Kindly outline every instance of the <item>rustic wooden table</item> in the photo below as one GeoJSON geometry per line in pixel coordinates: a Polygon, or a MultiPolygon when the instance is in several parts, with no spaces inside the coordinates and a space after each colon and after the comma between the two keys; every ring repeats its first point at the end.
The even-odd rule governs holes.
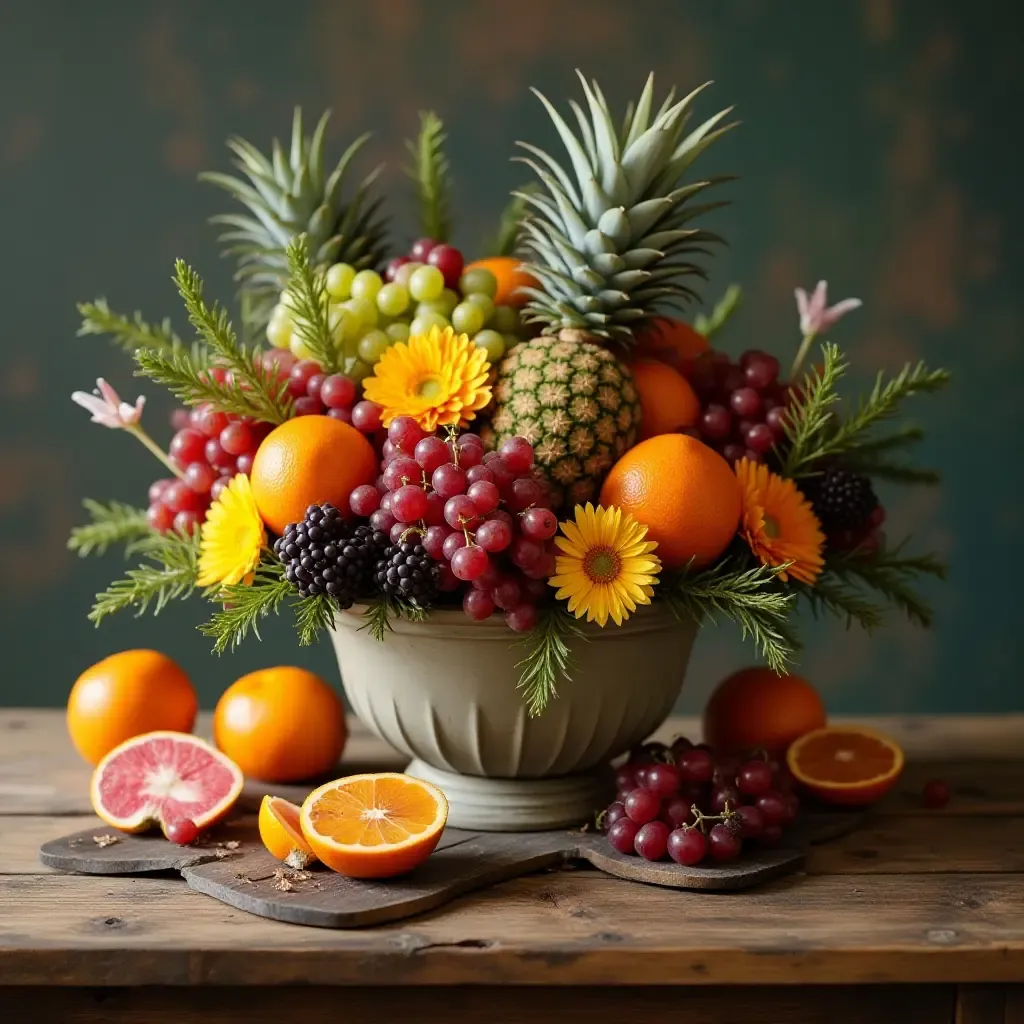
{"type": "MultiPolygon", "coordinates": [[[[588,870],[566,870],[525,877],[462,898],[446,908],[396,924],[360,931],[330,931],[277,923],[245,914],[189,890],[179,877],[86,877],[47,872],[36,858],[39,843],[93,825],[87,794],[88,770],[71,750],[59,711],[0,710],[0,1019],[18,1022],[255,1022],[355,1020],[399,1022],[652,1021],[658,1011],[688,1024],[828,1022],[832,1024],[1024,1024],[1024,717],[872,720],[903,743],[910,761],[900,786],[856,833],[815,849],[803,873],[738,894],[710,895],[642,886],[588,870]],[[955,794],[948,809],[931,813],[920,808],[921,786],[931,776],[947,779],[955,794]]],[[[364,732],[356,730],[345,759],[355,767],[395,767],[395,757],[364,732]]],[[[662,733],[695,735],[696,722],[676,719],[662,733]]]]}

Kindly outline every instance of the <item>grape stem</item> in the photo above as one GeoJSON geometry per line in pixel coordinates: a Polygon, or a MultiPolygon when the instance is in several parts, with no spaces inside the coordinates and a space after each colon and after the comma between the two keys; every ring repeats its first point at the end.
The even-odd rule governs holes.
{"type": "Polygon", "coordinates": [[[790,371],[790,380],[795,379],[806,357],[810,347],[817,335],[813,330],[805,335],[802,340],[790,371]]]}
{"type": "Polygon", "coordinates": [[[728,802],[726,802],[723,813],[719,815],[707,815],[702,812],[695,803],[691,807],[691,811],[695,819],[693,823],[684,827],[691,828],[700,827],[701,831],[706,834],[705,822],[721,823],[726,821],[735,816],[735,811],[731,810],[728,802]]]}
{"type": "Polygon", "coordinates": [[[165,467],[179,479],[184,479],[184,472],[172,463],[168,456],[139,425],[123,427],[126,431],[137,438],[154,456],[162,462],[165,467]]]}

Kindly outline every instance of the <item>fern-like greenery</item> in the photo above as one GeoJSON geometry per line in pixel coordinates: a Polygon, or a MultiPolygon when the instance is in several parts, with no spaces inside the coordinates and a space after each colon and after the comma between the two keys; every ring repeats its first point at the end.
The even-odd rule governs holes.
{"type": "Polygon", "coordinates": [[[736,311],[740,304],[742,297],[742,289],[737,284],[732,284],[727,289],[723,296],[715,306],[709,316],[698,314],[694,322],[694,329],[705,338],[709,339],[721,330],[736,311]]]}
{"type": "Polygon", "coordinates": [[[157,614],[172,600],[188,598],[195,590],[198,567],[198,535],[175,533],[159,534],[153,533],[138,544],[137,549],[146,559],[139,567],[127,571],[125,578],[116,581],[98,595],[88,618],[98,626],[108,615],[130,608],[136,609],[136,617],[141,616],[152,606],[153,614],[157,614]]]}
{"type": "Polygon", "coordinates": [[[72,529],[68,542],[68,548],[82,557],[105,554],[112,546],[119,544],[130,545],[151,534],[145,511],[114,500],[105,505],[90,499],[85,499],[82,504],[89,514],[91,522],[72,529]]]}
{"type": "Polygon", "coordinates": [[[168,317],[158,324],[151,324],[144,319],[138,310],[131,317],[111,311],[105,298],[98,298],[92,303],[80,303],[77,308],[83,320],[78,331],[78,336],[109,335],[115,344],[131,355],[141,347],[170,354],[182,346],[182,341],[172,328],[168,317]]]}
{"type": "Polygon", "coordinates": [[[214,652],[220,654],[227,650],[233,650],[251,633],[260,639],[259,624],[264,617],[277,613],[282,602],[296,595],[295,587],[284,579],[282,563],[276,560],[261,562],[250,584],[241,584],[222,587],[217,594],[217,600],[223,602],[223,608],[198,628],[202,633],[214,639],[214,652]]]}
{"type": "Polygon", "coordinates": [[[324,283],[323,273],[314,269],[310,261],[307,236],[303,233],[292,239],[287,248],[289,274],[288,291],[292,299],[294,329],[326,374],[338,370],[337,352],[332,339],[329,323],[329,300],[324,283]]]}
{"type": "Polygon", "coordinates": [[[797,593],[783,589],[777,578],[782,568],[760,565],[750,568],[739,559],[727,558],[714,567],[698,572],[687,571],[664,574],[655,596],[669,601],[677,618],[701,623],[705,617],[714,622],[719,615],[735,622],[740,628],[742,638],[750,637],[767,665],[778,673],[784,671],[792,656],[800,646],[788,622],[797,598],[797,593]]]}
{"type": "Polygon", "coordinates": [[[406,142],[413,163],[405,171],[415,184],[419,231],[425,236],[440,242],[449,242],[453,226],[452,211],[452,187],[449,162],[444,150],[447,137],[442,120],[432,111],[422,111],[420,115],[420,128],[417,138],[406,142]]]}
{"type": "Polygon", "coordinates": [[[189,351],[180,347],[168,353],[141,348],[136,354],[137,373],[165,386],[178,398],[190,406],[209,401],[220,410],[276,424],[282,423],[290,415],[292,403],[287,391],[287,380],[279,380],[263,372],[259,350],[240,343],[225,310],[215,304],[211,307],[204,302],[202,278],[181,260],[176,262],[176,281],[193,325],[199,332],[204,344],[199,351],[189,351]],[[217,380],[211,371],[215,365],[230,371],[230,382],[217,380]]]}
{"type": "Polygon", "coordinates": [[[784,424],[788,445],[782,465],[782,476],[794,478],[811,469],[824,445],[834,418],[835,406],[840,401],[836,386],[847,370],[847,364],[843,359],[837,345],[826,343],[822,346],[823,368],[814,367],[808,372],[801,385],[802,395],[790,403],[788,416],[784,424]]]}
{"type": "Polygon", "coordinates": [[[586,639],[571,614],[561,605],[551,605],[540,610],[538,623],[520,643],[528,650],[525,658],[516,664],[521,671],[519,686],[530,715],[539,716],[557,695],[559,685],[570,682],[573,665],[569,644],[574,638],[586,639]]]}
{"type": "Polygon", "coordinates": [[[300,599],[295,605],[295,616],[298,639],[300,646],[309,646],[316,641],[323,630],[334,629],[334,616],[338,606],[326,595],[322,594],[314,597],[300,599]]]}

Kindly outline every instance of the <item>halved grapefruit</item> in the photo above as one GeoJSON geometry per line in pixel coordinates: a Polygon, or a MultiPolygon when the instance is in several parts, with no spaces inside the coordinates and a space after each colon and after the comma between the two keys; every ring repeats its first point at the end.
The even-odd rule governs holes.
{"type": "Polygon", "coordinates": [[[300,807],[282,798],[267,794],[263,797],[260,808],[258,822],[260,837],[266,849],[277,859],[294,869],[304,869],[317,859],[301,830],[300,821],[300,807]]]}
{"type": "Polygon", "coordinates": [[[903,770],[904,756],[900,747],[890,738],[871,730],[855,726],[830,726],[811,731],[800,737],[789,747],[786,760],[790,771],[803,788],[827,803],[846,806],[865,806],[875,802],[895,785],[903,770]]]}
{"type": "Polygon", "coordinates": [[[437,845],[447,821],[448,803],[441,790],[429,783],[397,772],[358,775],[336,780],[313,791],[302,805],[300,819],[302,833],[319,859],[336,872],[354,878],[388,878],[409,872],[428,858],[437,845]]]}
{"type": "Polygon", "coordinates": [[[188,734],[169,731],[155,731],[132,738],[116,747],[101,760],[93,773],[90,792],[93,810],[108,825],[121,831],[135,833],[159,826],[165,831],[172,822],[191,820],[201,831],[218,822],[231,810],[241,792],[244,778],[236,764],[205,741],[188,734]]]}

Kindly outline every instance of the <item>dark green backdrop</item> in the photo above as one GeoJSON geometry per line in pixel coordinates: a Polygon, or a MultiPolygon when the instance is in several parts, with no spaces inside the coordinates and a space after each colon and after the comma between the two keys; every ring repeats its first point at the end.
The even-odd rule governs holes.
{"type": "MultiPolygon", "coordinates": [[[[871,639],[833,623],[808,625],[804,672],[822,687],[832,710],[861,711],[1022,710],[1019,593],[1024,566],[1020,536],[1021,358],[1020,17],[1016,3],[873,0],[842,2],[537,0],[217,1],[139,3],[34,1],[0,12],[0,164],[3,363],[0,372],[0,620],[4,642],[0,704],[61,704],[76,674],[99,657],[126,646],[155,646],[179,658],[194,675],[207,705],[235,675],[263,665],[294,661],[337,678],[328,647],[299,651],[282,623],[232,658],[213,659],[194,628],[204,609],[190,604],[153,619],[112,621],[97,631],[85,619],[92,595],[120,570],[119,559],[78,562],[63,547],[83,495],[140,502],[159,467],[130,439],[91,425],[67,397],[103,374],[132,399],[139,392],[127,359],[98,339],[76,339],[75,301],[105,294],[114,306],[182,320],[170,280],[173,258],[183,256],[207,276],[211,292],[230,297],[230,278],[205,219],[225,204],[220,195],[194,181],[201,168],[226,168],[225,135],[237,131],[262,145],[287,130],[292,105],[333,108],[332,149],[366,128],[375,130],[372,157],[389,160],[397,237],[407,240],[409,208],[397,168],[420,106],[435,106],[447,119],[459,196],[458,242],[472,250],[521,174],[508,160],[516,137],[556,145],[529,84],[564,103],[577,66],[599,78],[619,109],[653,68],[663,88],[716,79],[704,110],[734,102],[745,125],[719,146],[709,166],[741,176],[717,225],[732,243],[716,264],[710,299],[736,279],[748,298],[726,341],[733,351],[755,345],[790,351],[797,337],[792,288],[828,278],[834,298],[861,296],[867,305],[834,332],[862,373],[921,357],[956,371],[952,391],[919,407],[930,436],[920,455],[946,474],[940,489],[886,493],[893,534],[909,531],[950,560],[951,582],[930,591],[938,610],[935,630],[925,634],[899,622],[871,639]]],[[[704,630],[683,703],[696,709],[717,678],[751,658],[733,630],[704,630]]],[[[163,442],[166,405],[148,385],[147,422],[163,442]]]]}

